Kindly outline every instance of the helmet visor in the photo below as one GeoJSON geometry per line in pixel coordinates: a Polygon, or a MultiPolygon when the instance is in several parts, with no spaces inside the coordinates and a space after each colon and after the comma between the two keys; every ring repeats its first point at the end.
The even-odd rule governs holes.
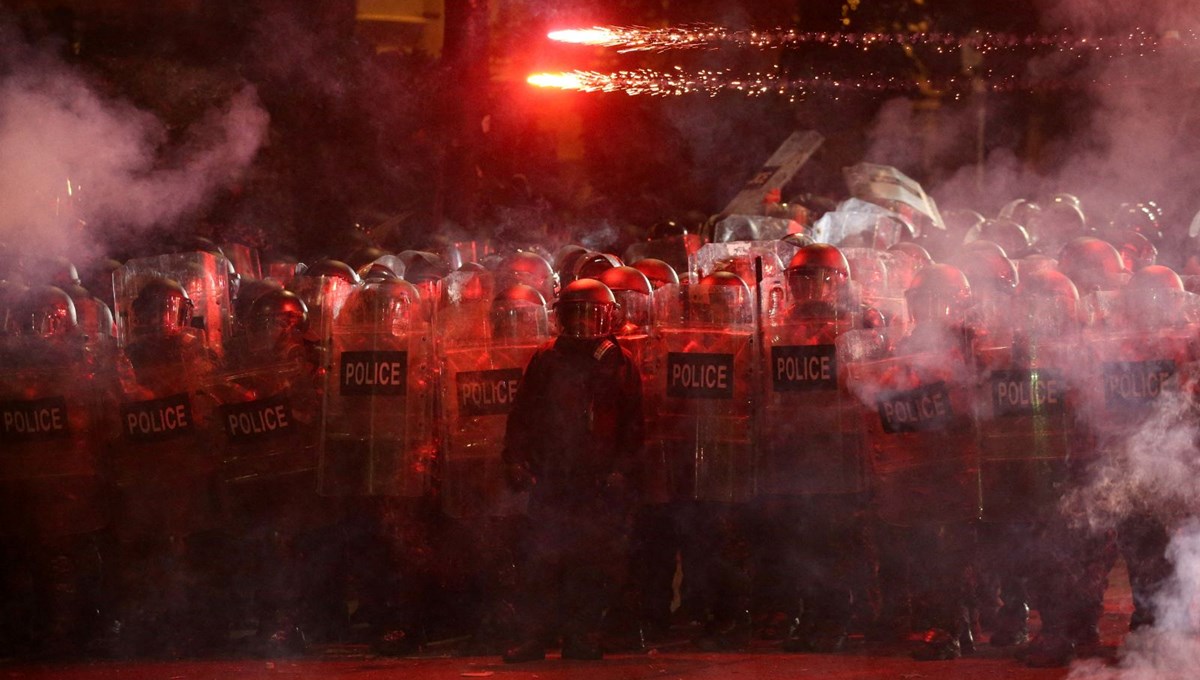
{"type": "Polygon", "coordinates": [[[807,266],[789,270],[787,276],[790,291],[795,302],[809,302],[814,301],[833,302],[837,301],[837,294],[844,280],[842,273],[832,268],[807,266]]]}
{"type": "Polygon", "coordinates": [[[1079,321],[1078,301],[1071,297],[1040,294],[1038,295],[1024,295],[1017,299],[1012,306],[1014,328],[1033,336],[1052,337],[1071,330],[1079,321]]]}
{"type": "Polygon", "coordinates": [[[1140,328],[1160,328],[1181,326],[1188,321],[1186,313],[1187,292],[1173,289],[1127,288],[1120,291],[1125,314],[1129,325],[1140,328]]]}
{"type": "Polygon", "coordinates": [[[914,322],[921,323],[929,322],[949,324],[961,323],[964,319],[965,313],[965,305],[963,300],[956,296],[929,292],[912,291],[906,296],[908,309],[914,322]]]}
{"type": "Polygon", "coordinates": [[[561,335],[571,338],[586,339],[593,339],[603,337],[612,333],[613,304],[606,302],[578,301],[558,303],[556,310],[556,316],[561,335]]]}
{"type": "Polygon", "coordinates": [[[548,336],[548,322],[545,308],[538,305],[525,302],[499,302],[493,305],[490,314],[493,340],[498,343],[536,341],[548,336]]]}
{"type": "Polygon", "coordinates": [[[193,303],[189,299],[176,295],[165,295],[159,303],[142,315],[135,315],[136,326],[141,334],[148,335],[171,335],[184,331],[192,326],[193,318],[193,303]]]}
{"type": "Polygon", "coordinates": [[[44,338],[50,338],[65,335],[71,331],[75,326],[74,320],[70,318],[69,310],[65,307],[56,306],[33,316],[31,332],[36,336],[44,338]]]}
{"type": "Polygon", "coordinates": [[[623,313],[625,323],[641,328],[648,328],[651,322],[651,299],[648,295],[635,291],[613,291],[623,313]]]}

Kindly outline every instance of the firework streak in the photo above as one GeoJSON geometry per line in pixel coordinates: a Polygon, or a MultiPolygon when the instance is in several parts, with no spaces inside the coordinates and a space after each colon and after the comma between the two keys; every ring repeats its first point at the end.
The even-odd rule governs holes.
{"type": "Polygon", "coordinates": [[[918,89],[941,92],[954,96],[962,96],[974,91],[1006,92],[1032,90],[1075,90],[1115,84],[1107,82],[1059,79],[1032,79],[1021,77],[972,78],[967,76],[954,76],[918,81],[911,77],[870,74],[847,78],[817,75],[805,77],[786,76],[778,72],[737,74],[727,70],[686,72],[680,66],[668,71],[641,69],[605,73],[579,70],[556,73],[540,73],[529,76],[527,82],[535,86],[587,92],[624,93],[628,95],[673,96],[689,94],[706,94],[712,97],[724,92],[738,92],[750,97],[766,96],[787,96],[795,99],[820,93],[840,94],[854,92],[908,92],[918,89]]]}
{"type": "Polygon", "coordinates": [[[548,34],[549,39],[561,42],[615,48],[620,52],[661,51],[680,49],[716,49],[727,45],[763,49],[813,45],[868,50],[874,47],[894,46],[925,47],[941,51],[970,48],[983,53],[1024,48],[1037,48],[1074,52],[1100,52],[1113,55],[1152,53],[1163,47],[1179,45],[1195,45],[1199,42],[1194,32],[1169,32],[1161,36],[1137,27],[1119,36],[1079,36],[1066,33],[1025,35],[980,31],[964,34],[933,32],[898,33],[848,32],[817,32],[778,28],[764,31],[736,30],[710,24],[692,24],[675,27],[655,28],[610,26],[555,31],[548,34]]]}

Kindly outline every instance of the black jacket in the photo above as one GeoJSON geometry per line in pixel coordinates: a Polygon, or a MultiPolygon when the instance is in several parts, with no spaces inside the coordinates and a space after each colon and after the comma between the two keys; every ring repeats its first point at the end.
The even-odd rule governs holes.
{"type": "Polygon", "coordinates": [[[635,478],[644,440],[641,380],[630,354],[611,337],[598,340],[557,339],[541,347],[529,361],[508,418],[503,456],[507,465],[525,468],[535,478],[534,497],[563,499],[599,489],[613,472],[635,478]]]}

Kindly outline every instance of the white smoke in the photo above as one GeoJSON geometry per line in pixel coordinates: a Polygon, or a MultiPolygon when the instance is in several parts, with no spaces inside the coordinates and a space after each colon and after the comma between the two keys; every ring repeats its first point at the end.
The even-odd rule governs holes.
{"type": "MultiPolygon", "coordinates": [[[[1158,48],[1145,53],[1108,56],[1083,52],[1050,54],[1031,60],[1019,77],[1046,84],[1042,107],[1056,105],[1062,113],[1056,139],[1033,146],[1022,134],[1023,122],[1006,131],[1005,96],[988,95],[985,102],[991,150],[979,166],[971,148],[976,142],[978,108],[970,103],[942,105],[935,113],[918,114],[909,101],[885,105],[876,121],[870,160],[898,165],[903,171],[933,176],[929,191],[942,207],[969,207],[991,215],[1007,201],[1017,198],[1041,199],[1054,192],[1067,191],[1080,195],[1091,223],[1098,226],[1118,202],[1155,200],[1166,206],[1175,222],[1165,225],[1179,236],[1200,204],[1194,188],[1200,184],[1200,151],[1190,138],[1200,118],[1200,48],[1191,33],[1200,27],[1200,3],[1196,0],[1155,0],[1133,4],[1114,0],[1060,0],[1042,6],[1042,31],[1123,38],[1139,27],[1158,48]],[[957,157],[943,130],[957,131],[960,164],[946,166],[957,157]],[[921,136],[923,128],[939,139],[929,146],[921,136]],[[929,125],[921,116],[936,116],[936,125],[929,125]],[[1022,161],[1034,147],[1037,157],[1022,161]]],[[[1148,515],[1164,521],[1171,531],[1169,558],[1175,573],[1155,601],[1155,625],[1127,635],[1118,664],[1111,667],[1097,661],[1078,661],[1070,671],[1071,680],[1141,680],[1195,677],[1200,663],[1200,458],[1197,454],[1200,432],[1195,399],[1184,372],[1181,389],[1160,395],[1153,415],[1122,441],[1102,442],[1103,459],[1086,485],[1064,500],[1066,511],[1096,528],[1112,528],[1131,515],[1148,515]]],[[[1084,365],[1080,370],[1097,371],[1096,365],[1084,365]]]]}
{"type": "MultiPolygon", "coordinates": [[[[1158,517],[1180,519],[1200,508],[1200,458],[1196,454],[1196,442],[1200,440],[1200,423],[1196,418],[1195,404],[1188,390],[1164,391],[1156,400],[1153,413],[1132,432],[1111,445],[1103,446],[1103,460],[1099,461],[1088,484],[1063,499],[1068,515],[1097,529],[1113,527],[1123,517],[1135,512],[1149,512],[1158,517]]],[[[1090,420],[1099,421],[1103,416],[1097,413],[1090,420]]]]}
{"type": "Polygon", "coordinates": [[[186,131],[179,143],[169,143],[166,126],[152,114],[104,93],[79,70],[58,59],[50,50],[24,43],[15,29],[0,23],[0,206],[0,240],[19,251],[39,255],[56,254],[78,259],[94,251],[100,229],[117,227],[138,231],[163,226],[202,207],[215,190],[232,182],[247,168],[265,139],[269,119],[253,88],[248,85],[224,102],[214,102],[210,112],[186,131]]]}
{"type": "Polygon", "coordinates": [[[1175,566],[1175,574],[1156,600],[1156,626],[1129,634],[1126,638],[1119,663],[1111,668],[1096,660],[1079,661],[1072,668],[1067,680],[1160,680],[1193,678],[1200,667],[1200,543],[1200,520],[1192,519],[1182,525],[1175,531],[1167,554],[1175,566]]]}
{"type": "MultiPolygon", "coordinates": [[[[1030,59],[1016,79],[1031,83],[1042,105],[1065,111],[1052,139],[1034,140],[1024,137],[1022,111],[1008,109],[1009,96],[998,93],[960,102],[944,99],[936,110],[919,113],[911,101],[901,99],[887,103],[876,119],[867,160],[896,165],[907,172],[930,176],[930,192],[943,207],[969,207],[991,216],[1001,204],[1015,198],[1038,199],[1063,190],[1080,195],[1090,216],[1105,217],[1119,202],[1152,200],[1177,208],[1184,223],[1199,206],[1193,189],[1200,177],[1200,150],[1190,143],[1191,131],[1200,120],[1200,83],[1196,77],[1200,48],[1190,34],[1200,26],[1200,0],[1154,0],[1130,4],[1119,0],[1052,0],[1041,8],[1042,32],[1124,39],[1140,28],[1158,48],[1144,53],[1097,54],[1084,50],[1050,53],[1030,59]],[[990,149],[984,158],[977,158],[978,106],[986,110],[984,125],[990,149]],[[1018,163],[1017,155],[1025,156],[1036,147],[1037,157],[1018,163]]],[[[1008,57],[983,55],[982,69],[989,69],[996,59],[1011,63],[1008,57]]]]}
{"type": "Polygon", "coordinates": [[[612,251],[618,242],[619,234],[617,227],[605,219],[595,224],[587,231],[578,235],[577,240],[580,245],[593,251],[604,252],[612,251]]]}

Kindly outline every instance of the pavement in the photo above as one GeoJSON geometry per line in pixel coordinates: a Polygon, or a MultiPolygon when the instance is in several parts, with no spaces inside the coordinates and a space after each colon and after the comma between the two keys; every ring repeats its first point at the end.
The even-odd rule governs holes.
{"type": "MultiPolygon", "coordinates": [[[[638,654],[608,654],[603,661],[565,661],[553,650],[544,661],[506,666],[496,657],[467,657],[455,655],[453,642],[432,645],[409,658],[372,657],[364,647],[344,646],[316,649],[302,658],[276,660],[225,658],[165,661],[146,660],[51,663],[0,662],[0,679],[141,680],[343,679],[352,680],[427,680],[457,678],[492,678],[496,680],[793,680],[800,678],[927,680],[954,679],[983,680],[1049,680],[1069,677],[1072,668],[1030,669],[1013,659],[1010,651],[981,644],[975,653],[955,661],[919,662],[911,659],[904,648],[852,640],[845,651],[835,654],[791,654],[780,651],[776,641],[755,641],[747,651],[706,653],[685,642],[666,645],[638,654]]],[[[1125,634],[1132,605],[1124,569],[1116,569],[1110,580],[1101,627],[1104,655],[1099,662],[1114,664],[1125,634]]]]}

